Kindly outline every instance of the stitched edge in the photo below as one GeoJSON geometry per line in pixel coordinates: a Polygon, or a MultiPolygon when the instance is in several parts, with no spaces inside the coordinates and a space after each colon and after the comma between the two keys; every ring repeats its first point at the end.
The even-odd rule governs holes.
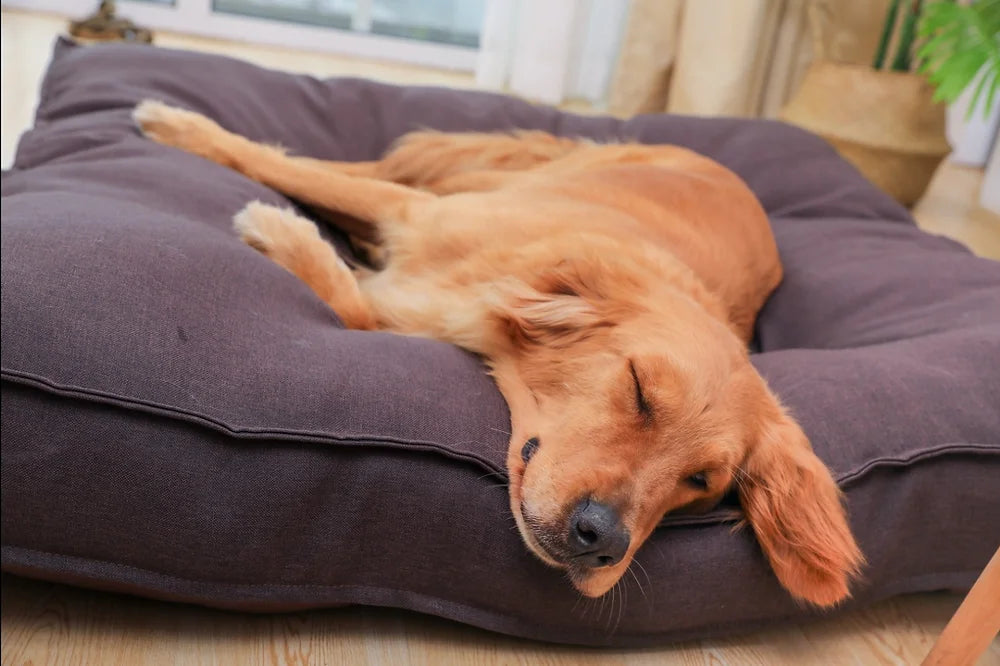
{"type": "MultiPolygon", "coordinates": [[[[371,443],[436,451],[451,457],[478,462],[490,470],[506,478],[506,471],[479,455],[456,450],[439,443],[422,440],[411,440],[371,435],[352,437],[335,436],[328,433],[286,429],[243,427],[232,426],[216,418],[190,410],[170,405],[88,388],[63,384],[35,374],[3,367],[0,376],[7,380],[66,397],[73,397],[140,411],[147,411],[161,416],[176,417],[215,429],[232,436],[247,439],[268,437],[296,439],[313,442],[328,442],[338,444],[350,444],[371,443]]],[[[848,485],[856,482],[872,470],[881,467],[904,467],[912,463],[953,453],[983,453],[1000,454],[1000,444],[972,443],[943,443],[906,455],[875,458],[835,477],[839,485],[848,485]]]]}
{"type": "Polygon", "coordinates": [[[851,471],[838,476],[836,480],[840,486],[849,486],[864,478],[869,472],[875,469],[885,467],[907,467],[913,464],[952,454],[1000,454],[1000,445],[977,443],[945,443],[905,456],[887,456],[869,461],[851,471]]]}
{"type": "Polygon", "coordinates": [[[234,427],[216,418],[187,409],[165,404],[82,387],[65,385],[34,374],[5,368],[0,370],[3,380],[65,397],[76,398],[86,401],[116,406],[121,408],[175,418],[207,427],[237,438],[246,439],[276,438],[307,442],[318,442],[353,445],[372,444],[408,450],[428,450],[438,452],[448,457],[480,464],[493,473],[506,477],[506,473],[487,459],[474,453],[463,452],[435,442],[368,435],[353,437],[336,436],[329,433],[268,428],[234,427]]]}
{"type": "MultiPolygon", "coordinates": [[[[338,437],[328,433],[280,429],[235,427],[213,417],[173,406],[76,386],[65,385],[35,374],[5,368],[0,370],[0,375],[4,380],[58,395],[174,418],[208,427],[234,437],[244,439],[276,438],[294,441],[357,445],[372,444],[392,449],[433,451],[453,459],[479,464],[491,474],[506,479],[507,472],[479,454],[463,452],[435,442],[368,435],[353,437],[338,437]]],[[[915,463],[955,454],[1000,455],[1000,444],[974,443],[942,443],[907,455],[885,456],[868,461],[835,477],[839,486],[847,488],[859,482],[874,471],[883,468],[905,468],[915,463]]],[[[657,527],[708,525],[740,521],[741,513],[726,506],[701,516],[667,516],[657,527]]]]}

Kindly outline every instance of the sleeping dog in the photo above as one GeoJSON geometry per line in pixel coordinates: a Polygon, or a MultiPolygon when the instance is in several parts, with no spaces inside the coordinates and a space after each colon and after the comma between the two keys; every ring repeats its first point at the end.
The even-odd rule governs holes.
{"type": "Polygon", "coordinates": [[[623,575],[638,549],[668,511],[710,509],[734,486],[748,521],[781,584],[795,597],[822,607],[844,600],[863,559],[848,527],[837,486],[802,431],[751,365],[747,349],[757,313],[782,278],[782,268],[765,212],[746,185],[726,167],[676,146],[602,145],[535,132],[507,134],[407,134],[378,162],[342,163],[293,156],[234,134],[199,114],[147,100],[135,109],[134,118],[147,137],[222,164],[323,212],[377,259],[378,269],[349,268],[321,237],[314,223],[290,211],[252,202],[233,219],[236,232],[249,245],[300,278],[352,328],[423,336],[452,343],[483,356],[511,410],[511,435],[507,459],[510,506],[525,544],[542,561],[567,571],[574,586],[586,596],[604,595],[623,575]]]}

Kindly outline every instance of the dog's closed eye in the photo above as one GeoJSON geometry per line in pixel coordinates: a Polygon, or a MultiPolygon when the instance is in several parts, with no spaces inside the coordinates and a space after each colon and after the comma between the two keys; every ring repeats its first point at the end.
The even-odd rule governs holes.
{"type": "Polygon", "coordinates": [[[708,488],[708,480],[706,472],[702,471],[687,477],[685,481],[691,486],[697,490],[706,491],[708,488]]]}
{"type": "Polygon", "coordinates": [[[641,384],[633,361],[629,360],[629,369],[633,380],[636,404],[639,413],[647,423],[652,419],[653,413],[652,409],[643,392],[641,384]]]}

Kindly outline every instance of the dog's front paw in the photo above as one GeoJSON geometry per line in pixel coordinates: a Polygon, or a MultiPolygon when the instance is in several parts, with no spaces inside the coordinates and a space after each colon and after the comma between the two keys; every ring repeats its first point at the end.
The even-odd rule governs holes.
{"type": "Polygon", "coordinates": [[[233,225],[236,232],[247,245],[276,260],[293,250],[295,245],[304,241],[320,240],[319,230],[314,223],[296,214],[290,209],[283,209],[254,200],[233,217],[233,225]]]}
{"type": "Polygon", "coordinates": [[[210,119],[195,112],[170,106],[155,100],[145,100],[136,106],[131,115],[135,123],[145,136],[159,143],[206,157],[213,158],[209,153],[214,143],[211,138],[220,134],[228,134],[219,125],[210,119]]]}

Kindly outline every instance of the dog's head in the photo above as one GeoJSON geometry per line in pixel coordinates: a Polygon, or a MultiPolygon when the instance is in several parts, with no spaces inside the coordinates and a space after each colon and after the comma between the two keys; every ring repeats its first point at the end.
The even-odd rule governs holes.
{"type": "Polygon", "coordinates": [[[506,292],[497,318],[503,335],[511,341],[511,353],[493,366],[498,378],[518,418],[508,456],[511,507],[525,543],[542,561],[567,570],[574,585],[586,596],[602,596],[623,576],[635,553],[667,512],[710,509],[735,485],[747,518],[781,583],[796,597],[824,607],[848,597],[848,581],[862,560],[847,525],[838,490],[828,470],[814,454],[801,428],[788,416],[751,365],[741,341],[698,295],[697,286],[651,288],[636,278],[634,269],[613,276],[614,265],[564,261],[554,270],[506,292]]]}

